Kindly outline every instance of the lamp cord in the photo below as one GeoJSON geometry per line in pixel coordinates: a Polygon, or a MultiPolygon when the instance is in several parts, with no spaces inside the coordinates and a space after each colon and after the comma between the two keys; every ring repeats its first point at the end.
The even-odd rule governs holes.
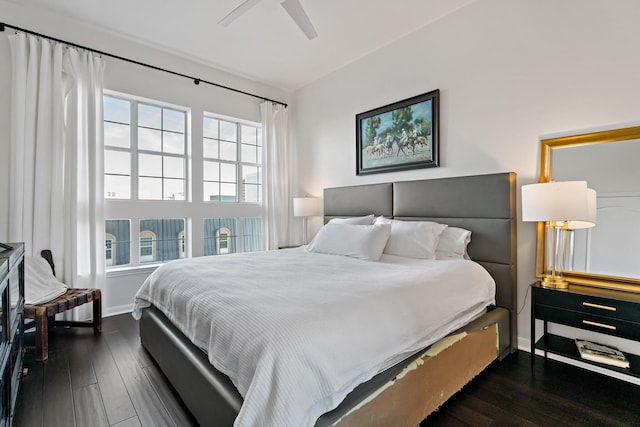
{"type": "Polygon", "coordinates": [[[522,307],[518,310],[517,315],[519,315],[523,310],[526,304],[527,297],[529,293],[529,291],[532,286],[530,283],[527,287],[527,288],[524,299],[522,305],[522,307]]]}

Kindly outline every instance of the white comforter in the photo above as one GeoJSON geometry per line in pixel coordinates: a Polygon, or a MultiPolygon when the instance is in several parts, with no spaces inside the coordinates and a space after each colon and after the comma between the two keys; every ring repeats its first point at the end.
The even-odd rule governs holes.
{"type": "Polygon", "coordinates": [[[489,274],[478,264],[465,260],[412,260],[384,255],[380,262],[370,262],[347,257],[314,253],[295,249],[197,258],[172,262],[157,269],[145,282],[136,296],[136,309],[154,304],[194,343],[206,351],[213,366],[230,377],[245,400],[234,426],[312,426],[320,415],[335,408],[354,387],[414,352],[432,343],[463,325],[494,302],[495,284],[489,274]]]}

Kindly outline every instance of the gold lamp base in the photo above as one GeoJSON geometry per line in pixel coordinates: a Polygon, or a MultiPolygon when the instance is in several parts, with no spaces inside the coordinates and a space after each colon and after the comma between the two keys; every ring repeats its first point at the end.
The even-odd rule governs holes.
{"type": "Polygon", "coordinates": [[[568,288],[569,283],[561,277],[555,276],[544,276],[542,282],[542,286],[546,288],[564,289],[568,288]]]}

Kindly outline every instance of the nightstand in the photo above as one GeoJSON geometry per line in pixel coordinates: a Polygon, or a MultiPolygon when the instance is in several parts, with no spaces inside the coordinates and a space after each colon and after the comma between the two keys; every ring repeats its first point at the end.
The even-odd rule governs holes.
{"type": "Polygon", "coordinates": [[[606,364],[591,362],[581,358],[574,341],[574,337],[565,337],[548,333],[548,323],[555,323],[636,341],[640,341],[640,294],[628,292],[570,284],[567,289],[543,288],[539,282],[532,284],[531,325],[531,362],[533,370],[536,349],[543,350],[546,359],[548,352],[640,378],[640,356],[628,353],[624,353],[630,363],[630,368],[620,368],[606,364]],[[535,319],[543,320],[543,336],[535,343],[535,319]]]}

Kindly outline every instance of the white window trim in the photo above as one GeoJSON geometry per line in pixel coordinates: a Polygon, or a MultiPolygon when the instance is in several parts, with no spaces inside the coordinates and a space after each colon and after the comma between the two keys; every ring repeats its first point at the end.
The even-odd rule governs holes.
{"type": "MultiPolygon", "coordinates": [[[[264,185],[264,155],[259,159],[260,163],[252,163],[244,161],[241,156],[242,149],[241,130],[242,125],[254,127],[260,131],[262,126],[261,123],[253,122],[213,113],[208,112],[204,112],[202,122],[203,124],[205,118],[210,118],[229,122],[237,124],[236,153],[236,160],[232,161],[220,159],[208,158],[204,158],[202,146],[200,148],[200,152],[203,157],[201,164],[203,165],[205,160],[209,161],[213,161],[221,163],[234,164],[236,167],[236,202],[228,202],[204,200],[204,190],[201,198],[206,203],[238,203],[244,206],[251,205],[256,205],[262,207],[263,201],[259,203],[242,201],[241,196],[243,191],[242,170],[242,165],[252,166],[256,166],[260,169],[262,176],[260,180],[260,193],[262,193],[262,185],[264,185]]],[[[204,143],[204,134],[199,142],[204,143]]],[[[261,147],[264,153],[264,141],[261,147]]],[[[254,216],[263,216],[262,209],[260,215],[254,216]]],[[[204,178],[200,180],[204,185],[204,178]]],[[[204,170],[204,166],[202,166],[202,171],[204,170]]],[[[242,215],[245,216],[253,216],[251,215],[242,215]]]]}
{"type": "MultiPolygon", "coordinates": [[[[209,117],[261,128],[261,123],[204,111],[200,109],[183,106],[109,90],[105,90],[105,95],[146,103],[187,112],[186,137],[187,144],[186,187],[186,200],[149,200],[105,199],[105,219],[130,219],[130,264],[107,268],[107,277],[147,273],[156,269],[158,264],[148,263],[140,264],[139,255],[140,219],[185,218],[185,258],[204,256],[204,219],[215,217],[219,218],[228,217],[237,217],[236,236],[232,243],[237,252],[243,251],[242,234],[242,217],[265,217],[264,205],[250,202],[219,202],[203,200],[203,117],[209,117]]],[[[261,185],[264,185],[264,140],[263,143],[263,164],[260,165],[263,176],[261,185]]],[[[241,191],[240,167],[238,167],[238,191],[241,191]]],[[[132,195],[137,193],[137,188],[132,188],[132,195]]],[[[132,175],[137,175],[138,170],[132,170],[132,175]]],[[[267,228],[265,222],[263,230],[267,228]]]]}

